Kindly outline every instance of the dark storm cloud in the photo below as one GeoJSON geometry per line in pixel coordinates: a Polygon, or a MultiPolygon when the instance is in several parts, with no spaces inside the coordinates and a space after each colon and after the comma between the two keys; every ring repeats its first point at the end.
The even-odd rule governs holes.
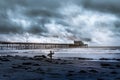
{"type": "MultiPolygon", "coordinates": [[[[60,2],[57,0],[49,1],[51,0],[0,0],[0,22],[1,20],[0,27],[0,33],[10,33],[8,32],[18,33],[22,31],[23,32],[28,31],[30,33],[34,33],[32,34],[44,32],[45,30],[44,26],[41,24],[44,24],[48,22],[49,20],[49,18],[54,18],[52,17],[56,18],[59,17],[60,19],[61,15],[60,17],[59,13],[56,12],[56,8],[60,6],[60,2]],[[15,23],[10,23],[12,22],[8,20],[8,16],[7,14],[8,10],[10,10],[14,13],[15,11],[17,15],[18,14],[21,14],[26,17],[34,21],[31,24],[29,29],[25,30],[23,28],[21,25],[16,25],[15,23]],[[22,8],[25,8],[25,10],[21,10],[20,12],[16,12],[18,10],[22,8]],[[36,19],[37,17],[41,17],[41,19],[36,19]],[[37,22],[37,25],[33,23],[37,22]],[[19,6],[19,8],[15,8],[17,7],[19,6]],[[21,29],[20,27],[21,26],[21,29]]],[[[14,16],[18,17],[16,15],[14,16]]]]}
{"type": "Polygon", "coordinates": [[[11,24],[7,17],[8,16],[4,13],[0,13],[0,33],[3,33],[1,34],[6,33],[4,34],[9,33],[21,33],[22,29],[23,28],[14,24],[11,24]]]}
{"type": "Polygon", "coordinates": [[[39,17],[37,16],[41,17],[39,16],[43,17],[48,18],[54,17],[57,18],[61,18],[62,16],[58,13],[53,11],[41,9],[42,10],[38,9],[31,9],[33,10],[29,9],[31,10],[26,11],[24,14],[29,17],[39,17]]]}
{"type": "Polygon", "coordinates": [[[4,19],[2,20],[0,20],[0,34],[4,34],[15,33],[23,33],[23,28],[20,26],[13,24],[11,24],[8,20],[4,19]]]}
{"type": "Polygon", "coordinates": [[[77,4],[80,5],[82,5],[86,8],[95,10],[105,12],[111,13],[115,14],[120,15],[120,0],[79,0],[81,1],[77,0],[77,4]]]}
{"type": "Polygon", "coordinates": [[[32,33],[37,35],[38,34],[42,33],[43,32],[47,32],[47,28],[46,30],[41,24],[40,26],[36,25],[32,25],[27,31],[27,32],[32,33]]]}

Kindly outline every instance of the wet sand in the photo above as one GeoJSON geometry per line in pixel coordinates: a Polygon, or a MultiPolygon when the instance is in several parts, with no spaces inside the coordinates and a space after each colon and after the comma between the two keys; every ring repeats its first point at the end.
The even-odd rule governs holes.
{"type": "Polygon", "coordinates": [[[53,59],[52,62],[47,58],[44,56],[27,57],[13,56],[1,56],[0,59],[0,80],[120,80],[120,62],[118,61],[114,62],[104,61],[94,61],[78,59],[71,60],[57,59],[53,59]]]}

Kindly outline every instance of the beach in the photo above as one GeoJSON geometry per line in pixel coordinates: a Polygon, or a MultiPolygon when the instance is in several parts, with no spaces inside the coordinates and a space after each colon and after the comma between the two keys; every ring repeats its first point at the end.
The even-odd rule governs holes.
{"type": "Polygon", "coordinates": [[[113,50],[109,49],[90,49],[84,48],[86,49],[80,48],[73,48],[75,49],[70,48],[72,49],[48,49],[42,50],[44,49],[38,50],[1,50],[0,53],[0,80],[120,80],[120,50],[118,49],[113,50]],[[48,54],[50,50],[54,51],[54,53],[52,61],[51,60],[47,55],[48,54]]]}
{"type": "Polygon", "coordinates": [[[51,62],[50,59],[45,57],[46,56],[39,56],[29,57],[13,56],[7,55],[9,56],[1,56],[0,59],[0,80],[120,80],[120,61],[111,62],[107,61],[94,61],[78,59],[71,60],[57,59],[53,59],[51,62]]]}

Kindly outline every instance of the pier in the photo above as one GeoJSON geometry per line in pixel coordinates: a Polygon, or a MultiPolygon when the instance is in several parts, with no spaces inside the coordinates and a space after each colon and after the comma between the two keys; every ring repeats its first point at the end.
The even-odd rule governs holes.
{"type": "Polygon", "coordinates": [[[23,42],[6,42],[0,41],[0,50],[11,50],[9,49],[16,50],[30,49],[45,49],[58,48],[73,48],[84,47],[88,47],[88,45],[83,43],[82,41],[74,41],[73,45],[71,42],[70,44],[68,43],[66,44],[64,43],[60,44],[62,43],[37,43],[23,42]]]}

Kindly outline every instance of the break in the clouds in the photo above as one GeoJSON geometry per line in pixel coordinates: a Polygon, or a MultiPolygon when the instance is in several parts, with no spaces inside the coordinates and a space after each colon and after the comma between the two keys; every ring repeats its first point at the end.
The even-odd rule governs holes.
{"type": "Polygon", "coordinates": [[[120,45],[119,40],[120,42],[120,4],[119,6],[120,1],[118,0],[68,0],[18,0],[0,0],[0,40],[3,41],[27,41],[25,40],[32,42],[71,42],[74,40],[82,40],[87,43],[91,45],[120,45]]]}

